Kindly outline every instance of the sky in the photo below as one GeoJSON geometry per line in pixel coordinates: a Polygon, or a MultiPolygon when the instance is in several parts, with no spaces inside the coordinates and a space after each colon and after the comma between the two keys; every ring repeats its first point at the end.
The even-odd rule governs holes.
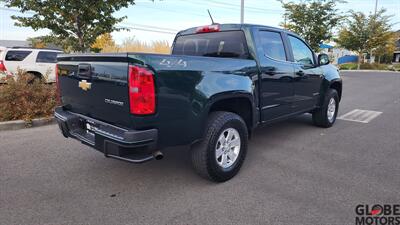
{"type": "MultiPolygon", "coordinates": [[[[206,25],[211,23],[206,9],[210,9],[215,21],[219,23],[240,23],[240,0],[154,0],[154,2],[147,0],[135,0],[136,4],[115,13],[116,17],[128,16],[119,26],[131,29],[127,31],[113,32],[112,35],[117,43],[122,43],[124,39],[131,38],[149,42],[159,40],[165,40],[171,43],[176,33],[180,30],[192,27],[206,25]]],[[[279,1],[275,0],[245,0],[245,23],[259,24],[273,26],[278,26],[283,20],[283,10],[279,1]]],[[[41,30],[35,31],[29,28],[16,27],[10,16],[15,15],[23,15],[28,16],[32,15],[28,13],[23,14],[19,13],[17,9],[9,9],[0,4],[0,39],[5,40],[25,40],[29,37],[34,37],[48,34],[49,30],[41,30]]],[[[347,3],[337,5],[338,9],[344,13],[351,9],[357,11],[361,11],[365,13],[373,12],[375,7],[375,0],[347,0],[347,3]]],[[[393,15],[391,22],[394,30],[400,30],[400,0],[378,0],[378,8],[386,8],[389,15],[393,15]]],[[[293,0],[297,2],[300,0],[293,0]]]]}

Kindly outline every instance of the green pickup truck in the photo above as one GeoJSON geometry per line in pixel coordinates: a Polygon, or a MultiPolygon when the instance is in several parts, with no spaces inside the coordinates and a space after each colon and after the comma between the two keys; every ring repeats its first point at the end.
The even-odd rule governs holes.
{"type": "Polygon", "coordinates": [[[167,147],[184,145],[191,146],[192,164],[198,174],[216,182],[222,182],[228,180],[237,174],[245,159],[249,139],[256,127],[279,121],[305,113],[311,113],[315,125],[322,127],[331,127],[335,122],[342,93],[342,81],[336,68],[329,64],[329,57],[325,54],[316,55],[305,41],[295,34],[281,29],[258,25],[236,24],[214,24],[207,26],[192,28],[179,32],[173,43],[171,55],[134,53],[60,55],[58,59],[57,80],[61,106],[55,109],[55,116],[62,133],[66,137],[73,138],[101,152],[107,157],[134,163],[163,158],[162,150],[167,147]]]}

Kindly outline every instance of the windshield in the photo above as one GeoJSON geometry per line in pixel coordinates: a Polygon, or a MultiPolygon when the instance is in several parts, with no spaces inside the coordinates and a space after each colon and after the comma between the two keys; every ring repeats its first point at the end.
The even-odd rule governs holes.
{"type": "Polygon", "coordinates": [[[237,58],[248,59],[249,55],[245,37],[243,31],[226,31],[224,32],[220,32],[204,33],[188,35],[180,36],[176,39],[175,44],[173,48],[172,55],[178,55],[203,56],[214,57],[237,58]]]}

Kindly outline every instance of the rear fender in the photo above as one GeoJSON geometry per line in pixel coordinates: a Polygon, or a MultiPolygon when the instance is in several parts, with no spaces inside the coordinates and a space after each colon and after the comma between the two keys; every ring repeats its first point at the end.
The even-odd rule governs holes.
{"type": "Polygon", "coordinates": [[[250,121],[246,121],[245,117],[244,119],[249,129],[249,133],[251,133],[251,130],[256,126],[258,117],[258,111],[254,109],[256,109],[256,107],[254,99],[253,94],[248,92],[242,91],[228,91],[226,92],[218,93],[210,97],[204,109],[203,115],[201,120],[204,121],[201,125],[200,133],[198,134],[198,138],[195,140],[197,141],[202,138],[206,128],[207,123],[206,125],[205,121],[207,121],[208,117],[211,112],[212,108],[217,104],[226,100],[245,99],[250,103],[250,107],[249,111],[251,116],[250,121]]]}

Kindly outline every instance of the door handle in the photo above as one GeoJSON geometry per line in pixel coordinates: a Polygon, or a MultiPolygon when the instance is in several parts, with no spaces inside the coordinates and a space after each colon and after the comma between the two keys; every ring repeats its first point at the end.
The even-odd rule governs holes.
{"type": "Polygon", "coordinates": [[[265,71],[265,74],[272,76],[277,74],[277,72],[273,71],[265,71]]]}
{"type": "Polygon", "coordinates": [[[92,78],[91,77],[91,75],[92,69],[90,64],[79,64],[78,67],[78,75],[82,77],[92,78]]]}

